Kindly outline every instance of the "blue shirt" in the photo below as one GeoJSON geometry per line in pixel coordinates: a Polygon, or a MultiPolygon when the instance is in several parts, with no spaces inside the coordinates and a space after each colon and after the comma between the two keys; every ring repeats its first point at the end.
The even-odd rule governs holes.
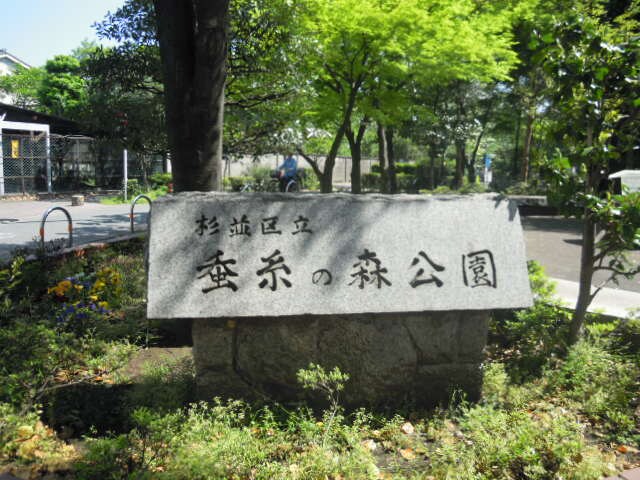
{"type": "Polygon", "coordinates": [[[297,160],[292,156],[288,156],[284,161],[278,168],[278,170],[284,170],[284,176],[291,178],[295,177],[297,170],[297,160]]]}

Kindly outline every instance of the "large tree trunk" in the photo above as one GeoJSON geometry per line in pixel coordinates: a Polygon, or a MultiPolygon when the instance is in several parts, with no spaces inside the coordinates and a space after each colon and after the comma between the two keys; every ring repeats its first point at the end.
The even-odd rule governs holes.
{"type": "Polygon", "coordinates": [[[481,141],[485,131],[484,126],[481,131],[476,140],[471,156],[467,165],[467,176],[469,183],[473,184],[476,180],[476,172],[475,167],[477,155],[481,141]]]}
{"type": "Polygon", "coordinates": [[[349,143],[352,163],[351,176],[351,193],[356,194],[362,193],[361,182],[361,158],[362,142],[367,126],[368,119],[364,118],[360,123],[357,133],[354,133],[350,125],[345,133],[349,143]]]}
{"type": "Polygon", "coordinates": [[[467,174],[469,183],[475,183],[476,179],[476,175],[475,166],[477,158],[477,154],[483,137],[487,129],[488,122],[491,115],[493,106],[493,102],[491,100],[488,104],[481,121],[481,130],[477,137],[469,162],[467,166],[467,174]]]}
{"type": "Polygon", "coordinates": [[[201,191],[220,190],[222,183],[222,144],[225,73],[225,64],[227,48],[227,16],[229,0],[194,0],[188,1],[154,0],[163,72],[169,147],[171,153],[174,191],[201,191]]]}
{"type": "Polygon", "coordinates": [[[337,131],[325,161],[323,170],[319,176],[321,193],[331,193],[333,188],[332,180],[336,157],[341,144],[347,130],[350,127],[351,119],[357,96],[357,90],[355,86],[351,91],[344,109],[342,121],[337,131]]]}
{"type": "Polygon", "coordinates": [[[533,128],[535,119],[535,115],[528,113],[526,121],[526,127],[524,143],[522,155],[521,168],[520,177],[522,182],[527,182],[529,177],[530,164],[531,148],[533,140],[533,128]]]}
{"type": "Polygon", "coordinates": [[[429,189],[431,190],[435,189],[436,182],[435,179],[435,170],[436,152],[436,148],[432,143],[429,147],[429,155],[430,159],[429,164],[429,189]]]}
{"type": "Polygon", "coordinates": [[[377,121],[378,147],[378,157],[380,169],[380,193],[388,193],[387,167],[388,163],[388,153],[386,131],[384,125],[377,121]]]}
{"type": "Polygon", "coordinates": [[[463,184],[464,168],[466,161],[466,144],[465,140],[461,139],[456,139],[455,142],[456,161],[455,170],[454,183],[453,188],[457,189],[461,188],[463,184]]]}
{"type": "Polygon", "coordinates": [[[520,110],[518,110],[518,115],[515,129],[514,150],[512,162],[512,173],[514,179],[518,177],[519,171],[519,152],[521,128],[521,119],[522,115],[520,110]]]}
{"type": "Polygon", "coordinates": [[[392,128],[387,128],[387,149],[388,171],[389,193],[394,194],[398,192],[398,187],[397,183],[396,170],[395,156],[394,145],[394,132],[392,128]]]}
{"type": "MultiPolygon", "coordinates": [[[[595,247],[595,219],[591,210],[585,206],[583,217],[583,227],[580,272],[579,293],[571,323],[568,342],[571,345],[575,344],[581,337],[584,329],[584,323],[587,309],[593,298],[591,291],[591,285],[594,271],[595,247]]],[[[585,194],[597,194],[597,189],[600,182],[601,176],[599,169],[593,169],[589,172],[585,194]]],[[[593,129],[588,127],[587,134],[587,146],[592,146],[593,142],[593,129]]]]}
{"type": "Polygon", "coordinates": [[[587,309],[592,299],[591,292],[591,284],[593,276],[594,268],[593,264],[595,252],[595,224],[591,212],[585,209],[585,213],[583,227],[580,272],[579,294],[570,326],[569,343],[571,345],[575,344],[581,337],[583,333],[585,317],[587,312],[587,309]]]}

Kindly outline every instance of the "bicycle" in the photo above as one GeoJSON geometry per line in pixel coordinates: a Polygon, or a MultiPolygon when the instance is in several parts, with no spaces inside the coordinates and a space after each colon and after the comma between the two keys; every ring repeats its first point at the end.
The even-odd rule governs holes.
{"type": "Polygon", "coordinates": [[[249,182],[243,185],[243,186],[240,190],[241,193],[258,192],[279,192],[279,182],[277,178],[272,178],[265,181],[257,180],[254,182],[249,182]]]}
{"type": "MultiPolygon", "coordinates": [[[[280,180],[276,177],[274,172],[274,174],[270,179],[263,181],[258,180],[254,182],[250,182],[244,185],[240,190],[241,193],[256,192],[280,192],[280,180]]],[[[296,193],[300,192],[302,181],[302,176],[297,174],[295,178],[291,178],[286,184],[284,192],[287,193],[296,193]]]]}

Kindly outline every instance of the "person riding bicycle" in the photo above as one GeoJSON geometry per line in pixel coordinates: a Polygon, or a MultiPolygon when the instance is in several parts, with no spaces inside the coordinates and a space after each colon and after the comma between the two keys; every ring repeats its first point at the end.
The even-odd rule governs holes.
{"type": "Polygon", "coordinates": [[[291,180],[295,180],[297,172],[297,161],[294,157],[292,153],[289,152],[285,157],[285,159],[281,165],[277,169],[277,177],[280,182],[280,192],[286,192],[287,186],[291,180]]]}

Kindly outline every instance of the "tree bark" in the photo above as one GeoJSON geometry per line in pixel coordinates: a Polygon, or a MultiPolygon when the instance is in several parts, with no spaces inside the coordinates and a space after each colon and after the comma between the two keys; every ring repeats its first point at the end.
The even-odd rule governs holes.
{"type": "Polygon", "coordinates": [[[164,85],[169,147],[171,153],[174,191],[201,191],[220,190],[222,185],[222,143],[226,53],[227,49],[227,29],[229,0],[194,0],[188,1],[154,0],[157,21],[164,85]]]}
{"type": "Polygon", "coordinates": [[[361,181],[361,158],[362,142],[367,126],[368,120],[365,118],[360,121],[358,132],[354,133],[350,125],[345,132],[345,134],[349,142],[352,162],[351,177],[351,193],[356,194],[362,194],[361,181]]]}
{"type": "Polygon", "coordinates": [[[471,156],[467,165],[467,177],[470,184],[475,183],[476,179],[476,175],[475,166],[477,154],[482,138],[484,134],[485,130],[484,125],[481,131],[476,140],[471,156]]]}
{"type": "Polygon", "coordinates": [[[531,147],[533,139],[533,129],[535,117],[532,113],[528,113],[526,121],[526,127],[524,143],[522,155],[521,168],[520,177],[522,182],[527,182],[529,177],[531,147]]]}
{"type": "Polygon", "coordinates": [[[380,170],[380,193],[388,193],[387,168],[388,160],[388,152],[386,132],[385,127],[379,122],[377,122],[378,144],[378,155],[380,170]]]}
{"type": "Polygon", "coordinates": [[[580,280],[578,297],[570,325],[569,344],[573,345],[581,338],[584,328],[584,323],[588,307],[592,300],[591,291],[591,285],[594,268],[593,263],[595,251],[595,223],[590,212],[585,211],[583,228],[580,270],[580,280]]]}
{"type": "MultiPolygon", "coordinates": [[[[582,337],[587,309],[593,298],[591,291],[591,285],[594,271],[595,247],[595,219],[591,210],[585,206],[583,212],[584,221],[583,227],[581,257],[580,266],[580,277],[578,297],[571,322],[568,342],[570,346],[574,344],[582,337]]],[[[592,194],[597,193],[597,188],[600,181],[600,175],[598,167],[592,168],[587,177],[586,194],[592,194]]],[[[588,127],[587,134],[587,146],[593,146],[593,129],[588,127]]]]}
{"type": "Polygon", "coordinates": [[[519,150],[521,127],[521,119],[522,115],[520,110],[518,110],[518,115],[515,129],[514,150],[513,158],[512,163],[512,170],[513,178],[517,178],[519,173],[519,150]]]}
{"type": "Polygon", "coordinates": [[[454,185],[453,184],[454,189],[458,189],[462,187],[463,181],[464,171],[464,167],[466,163],[466,144],[465,140],[461,139],[455,139],[456,164],[455,168],[454,185]]]}
{"type": "Polygon", "coordinates": [[[387,131],[387,147],[388,173],[389,189],[389,193],[394,194],[398,192],[398,188],[396,172],[395,152],[394,145],[394,132],[392,128],[388,128],[387,131]]]}
{"type": "Polygon", "coordinates": [[[470,183],[475,183],[476,179],[476,175],[475,166],[479,149],[480,144],[485,133],[487,129],[488,122],[492,112],[493,106],[493,101],[489,101],[481,121],[481,130],[477,137],[471,157],[467,166],[467,173],[468,179],[470,183]]]}
{"type": "Polygon", "coordinates": [[[435,147],[432,143],[429,147],[429,155],[430,159],[429,164],[429,189],[431,190],[435,189],[436,182],[435,181],[435,169],[436,151],[435,147]]]}

